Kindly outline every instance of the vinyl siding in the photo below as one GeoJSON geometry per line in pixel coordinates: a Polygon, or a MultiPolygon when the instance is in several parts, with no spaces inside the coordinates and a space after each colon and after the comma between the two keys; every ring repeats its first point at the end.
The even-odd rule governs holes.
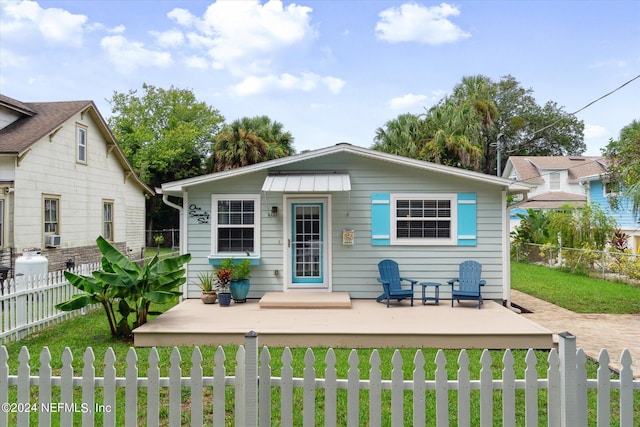
{"type": "Polygon", "coordinates": [[[604,210],[607,215],[615,219],[618,227],[637,229],[638,227],[638,222],[634,218],[632,212],[633,205],[631,200],[623,196],[620,197],[618,210],[613,210],[609,204],[609,199],[604,194],[602,180],[590,181],[589,200],[593,203],[597,204],[600,208],[604,210]]]}
{"type": "MultiPolygon", "coordinates": [[[[331,193],[332,291],[349,291],[352,298],[374,298],[382,292],[378,280],[377,263],[384,258],[394,258],[400,265],[402,275],[422,281],[442,282],[441,295],[446,298],[449,293],[446,281],[457,276],[458,264],[467,259],[474,259],[483,264],[483,277],[487,282],[482,295],[491,299],[502,299],[502,216],[501,189],[491,185],[478,183],[459,177],[443,177],[437,173],[407,168],[377,160],[364,158],[349,153],[307,160],[279,169],[293,171],[347,171],[351,178],[352,191],[331,193]],[[371,244],[371,194],[380,192],[399,193],[475,193],[477,198],[477,246],[376,246],[371,244]],[[342,232],[343,228],[356,230],[354,246],[342,246],[342,232]]],[[[273,218],[266,214],[275,205],[282,213],[283,193],[261,194],[261,264],[252,268],[250,298],[261,297],[266,291],[283,291],[283,215],[273,218]],[[273,273],[279,271],[278,277],[273,273]]],[[[212,192],[233,194],[240,193],[259,194],[268,171],[261,171],[252,174],[195,186],[189,188],[189,202],[211,212],[211,196],[212,192]]],[[[189,267],[189,282],[194,283],[198,272],[212,268],[206,262],[211,250],[211,224],[200,224],[193,218],[188,218],[187,250],[194,257],[189,267]]],[[[192,284],[188,290],[191,297],[199,296],[199,289],[192,284]]]]}

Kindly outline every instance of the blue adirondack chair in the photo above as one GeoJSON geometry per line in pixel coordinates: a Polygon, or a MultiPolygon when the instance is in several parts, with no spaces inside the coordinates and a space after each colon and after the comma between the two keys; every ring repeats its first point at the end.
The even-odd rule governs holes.
{"type": "Polygon", "coordinates": [[[481,287],[487,283],[481,279],[482,265],[476,261],[468,260],[461,263],[459,267],[459,277],[452,279],[448,281],[452,288],[452,308],[454,304],[454,300],[460,301],[461,300],[471,300],[478,301],[478,309],[480,309],[483,303],[481,292],[481,287]],[[456,290],[455,284],[457,281],[459,285],[456,290]]]}
{"type": "Polygon", "coordinates": [[[391,299],[395,299],[399,301],[410,298],[412,307],[414,304],[414,285],[419,281],[400,277],[398,263],[390,259],[386,259],[379,262],[378,267],[380,276],[377,280],[383,285],[383,293],[375,301],[380,302],[386,299],[387,308],[389,306],[389,302],[391,299]],[[402,289],[402,281],[409,282],[411,289],[402,289]]]}

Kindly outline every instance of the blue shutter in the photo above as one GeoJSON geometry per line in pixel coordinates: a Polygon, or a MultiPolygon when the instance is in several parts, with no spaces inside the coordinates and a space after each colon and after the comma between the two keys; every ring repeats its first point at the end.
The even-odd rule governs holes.
{"type": "Polygon", "coordinates": [[[390,245],[391,220],[390,193],[375,193],[371,195],[371,228],[372,232],[371,243],[373,245],[381,245],[385,246],[390,245]]]}
{"type": "Polygon", "coordinates": [[[457,197],[457,235],[458,246],[477,246],[477,218],[476,193],[459,193],[457,197]]]}

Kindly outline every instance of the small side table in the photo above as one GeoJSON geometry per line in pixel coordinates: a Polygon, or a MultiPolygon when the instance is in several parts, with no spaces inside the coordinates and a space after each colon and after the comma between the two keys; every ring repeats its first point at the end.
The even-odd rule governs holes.
{"type": "Polygon", "coordinates": [[[434,301],[435,305],[439,305],[439,288],[441,284],[436,282],[419,282],[420,286],[422,286],[422,301],[423,305],[426,305],[427,301],[434,301]],[[427,287],[431,287],[435,288],[435,296],[431,297],[426,296],[426,291],[427,287]]]}

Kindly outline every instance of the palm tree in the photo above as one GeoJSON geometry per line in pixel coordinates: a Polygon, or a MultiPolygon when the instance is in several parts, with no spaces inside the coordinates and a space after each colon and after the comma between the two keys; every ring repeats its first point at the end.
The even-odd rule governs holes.
{"type": "Polygon", "coordinates": [[[422,117],[408,113],[400,115],[395,119],[387,121],[384,127],[378,128],[375,135],[373,149],[376,150],[412,158],[417,158],[426,136],[424,132],[424,123],[422,117]]]}
{"type": "Polygon", "coordinates": [[[472,108],[481,124],[481,131],[477,141],[481,146],[483,155],[480,167],[487,173],[491,172],[494,160],[497,153],[490,149],[492,143],[496,141],[498,133],[494,128],[494,123],[499,115],[497,106],[495,102],[496,94],[496,87],[488,77],[480,75],[474,76],[466,76],[462,78],[462,82],[454,87],[452,98],[458,105],[472,108]]]}
{"type": "Polygon", "coordinates": [[[227,170],[287,156],[296,153],[292,145],[294,139],[290,132],[285,132],[281,123],[272,120],[266,116],[258,116],[251,118],[246,117],[233,121],[230,125],[225,125],[214,141],[213,148],[213,154],[207,167],[208,172],[227,170]]]}
{"type": "Polygon", "coordinates": [[[474,112],[469,105],[457,106],[452,100],[448,100],[430,109],[426,119],[426,123],[428,138],[419,153],[418,158],[424,160],[451,166],[460,167],[476,170],[480,169],[480,160],[482,156],[482,149],[477,142],[480,132],[480,127],[474,112]]]}

